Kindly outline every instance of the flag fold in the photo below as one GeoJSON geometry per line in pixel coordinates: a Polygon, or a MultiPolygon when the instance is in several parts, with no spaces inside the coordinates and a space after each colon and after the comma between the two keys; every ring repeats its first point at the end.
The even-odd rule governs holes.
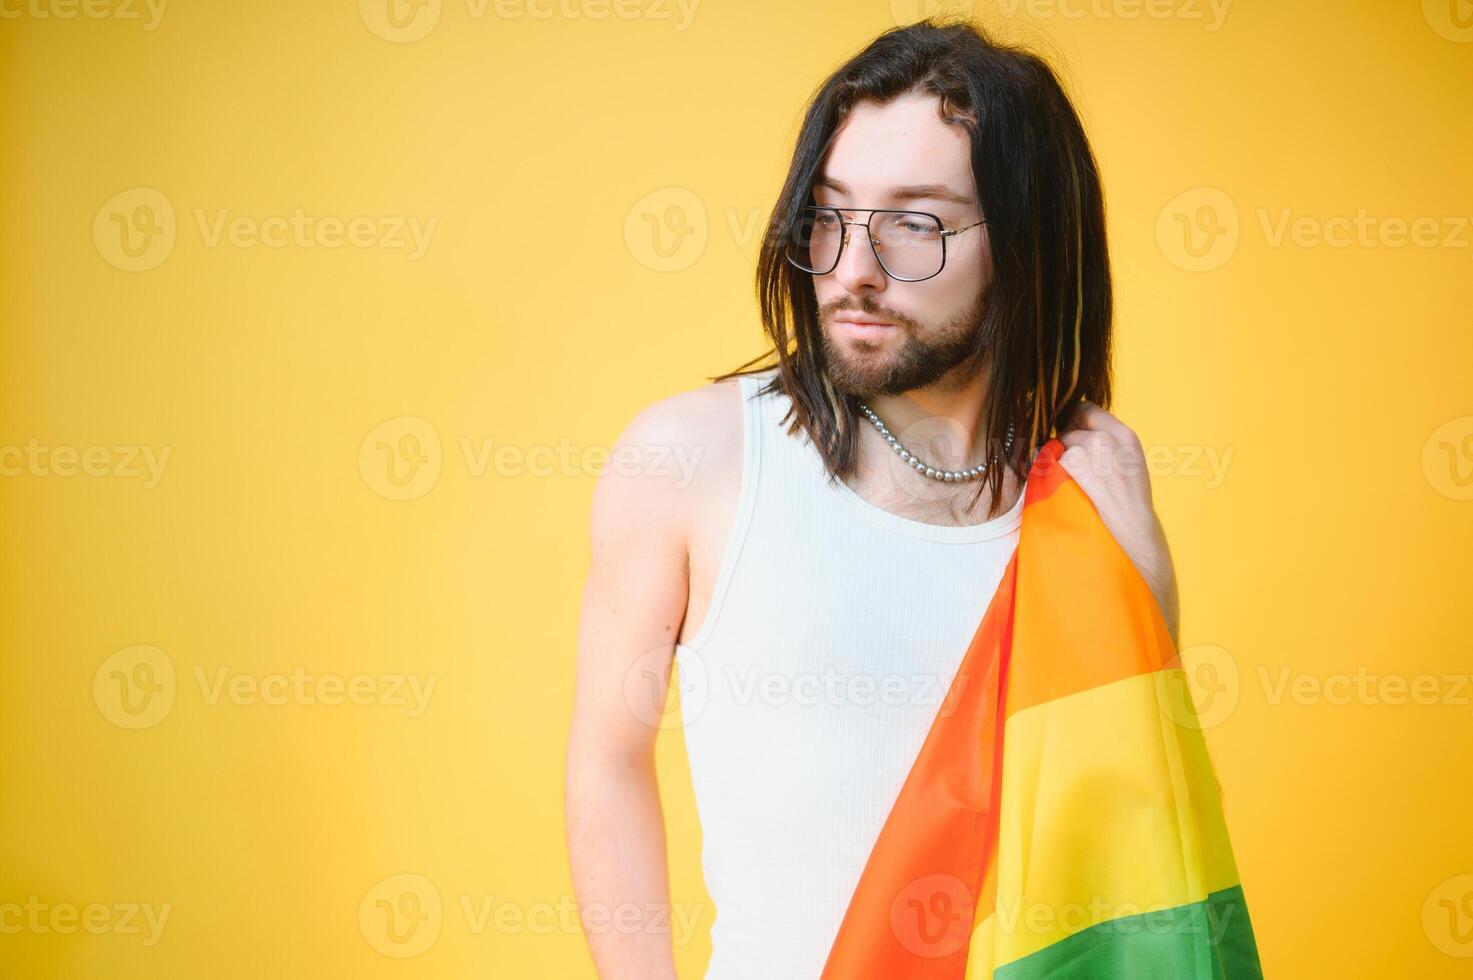
{"type": "Polygon", "coordinates": [[[1226,827],[1219,786],[1182,665],[1155,598],[1084,492],[1058,461],[1064,447],[1056,437],[1040,448],[1028,476],[1018,544],[868,859],[827,959],[821,980],[1136,980],[1244,980],[1262,977],[1256,944],[1226,827]]]}

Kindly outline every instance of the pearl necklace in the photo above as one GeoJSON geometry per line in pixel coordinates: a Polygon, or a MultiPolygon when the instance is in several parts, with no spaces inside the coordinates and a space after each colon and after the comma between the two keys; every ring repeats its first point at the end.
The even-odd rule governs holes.
{"type": "MultiPolygon", "coordinates": [[[[865,404],[861,402],[858,406],[895,451],[901,460],[923,475],[945,482],[959,482],[978,478],[986,471],[988,463],[984,462],[973,467],[958,471],[945,470],[927,465],[917,457],[905,450],[879,417],[865,404]]],[[[1004,450],[1004,456],[1011,451],[1014,434],[1014,426],[1011,421],[1008,426],[1004,450]]]]}

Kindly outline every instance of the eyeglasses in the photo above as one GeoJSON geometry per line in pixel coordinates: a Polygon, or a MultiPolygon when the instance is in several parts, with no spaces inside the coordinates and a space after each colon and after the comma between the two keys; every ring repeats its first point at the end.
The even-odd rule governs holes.
{"type": "Polygon", "coordinates": [[[872,249],[881,267],[889,277],[900,281],[915,282],[932,278],[944,269],[947,239],[971,228],[987,223],[986,218],[963,228],[945,229],[937,216],[924,212],[877,209],[841,209],[845,211],[868,211],[867,221],[846,221],[840,208],[804,206],[785,246],[785,258],[797,268],[816,275],[826,275],[836,269],[848,236],[847,226],[864,227],[872,249]]]}

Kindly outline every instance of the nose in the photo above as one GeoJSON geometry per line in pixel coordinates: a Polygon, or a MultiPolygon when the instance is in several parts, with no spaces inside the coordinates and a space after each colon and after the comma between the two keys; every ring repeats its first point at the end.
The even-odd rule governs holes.
{"type": "Polygon", "coordinates": [[[848,292],[860,292],[868,289],[872,291],[883,291],[888,278],[879,263],[871,243],[868,229],[860,222],[848,222],[845,227],[845,239],[838,267],[833,272],[848,292]]]}

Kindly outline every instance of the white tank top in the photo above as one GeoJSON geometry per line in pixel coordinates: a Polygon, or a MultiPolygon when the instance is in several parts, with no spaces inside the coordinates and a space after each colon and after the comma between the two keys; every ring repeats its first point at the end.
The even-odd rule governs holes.
{"type": "Polygon", "coordinates": [[[789,437],[780,422],[789,402],[785,394],[756,395],[775,368],[739,379],[744,407],[744,455],[739,500],[705,621],[690,643],[675,645],[683,726],[702,837],[702,867],[715,912],[707,980],[816,980],[873,845],[1017,544],[1023,496],[1007,512],[979,525],[952,527],[913,521],[871,504],[839,480],[829,486],[821,458],[805,433],[789,437]]]}

